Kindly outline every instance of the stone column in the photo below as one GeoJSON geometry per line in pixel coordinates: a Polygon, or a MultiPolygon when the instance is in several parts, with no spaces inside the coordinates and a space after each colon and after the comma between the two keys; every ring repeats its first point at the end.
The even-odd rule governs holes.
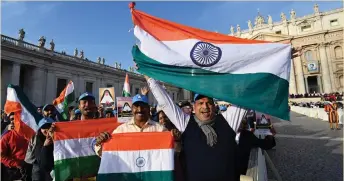
{"type": "Polygon", "coordinates": [[[294,57],[295,67],[296,74],[297,88],[297,93],[300,94],[305,94],[306,92],[305,88],[305,84],[303,72],[303,67],[302,62],[300,56],[299,56],[295,58],[294,57]]]}
{"type": "Polygon", "coordinates": [[[46,73],[44,69],[40,67],[35,67],[32,72],[31,83],[29,84],[32,84],[31,88],[31,97],[33,104],[35,104],[37,106],[42,106],[47,103],[52,103],[53,99],[51,100],[47,100],[47,102],[45,102],[44,98],[45,96],[44,91],[46,91],[45,86],[46,88],[46,73]]]}
{"type": "Polygon", "coordinates": [[[321,76],[319,74],[317,77],[317,81],[319,86],[320,91],[319,89],[320,93],[323,93],[323,88],[321,80],[321,76]]]}
{"type": "Polygon", "coordinates": [[[323,80],[322,82],[324,90],[325,93],[329,93],[332,92],[332,88],[330,76],[329,67],[328,63],[327,58],[325,47],[325,44],[321,44],[319,48],[321,65],[322,80],[323,80]]]}
{"type": "Polygon", "coordinates": [[[294,69],[294,65],[293,60],[291,60],[290,73],[289,88],[289,94],[295,94],[297,93],[296,88],[295,76],[294,69]]]}
{"type": "Polygon", "coordinates": [[[54,99],[56,95],[54,94],[56,91],[56,86],[57,88],[56,81],[56,77],[53,71],[48,69],[47,72],[47,77],[46,75],[47,79],[46,91],[46,95],[45,99],[47,103],[48,100],[52,100],[54,99]]]}
{"type": "Polygon", "coordinates": [[[18,63],[13,63],[12,66],[12,70],[11,81],[10,83],[14,85],[19,85],[20,81],[20,75],[21,65],[18,63]]]}
{"type": "Polygon", "coordinates": [[[305,76],[304,79],[305,80],[306,92],[304,93],[309,93],[308,80],[308,76],[305,76]]]}
{"type": "Polygon", "coordinates": [[[333,66],[331,62],[333,61],[330,59],[334,59],[335,56],[333,55],[331,55],[331,50],[329,49],[333,48],[332,49],[335,47],[327,46],[325,47],[327,56],[327,62],[328,64],[330,77],[332,85],[332,91],[335,91],[333,92],[337,91],[336,80],[334,75],[333,66]]]}

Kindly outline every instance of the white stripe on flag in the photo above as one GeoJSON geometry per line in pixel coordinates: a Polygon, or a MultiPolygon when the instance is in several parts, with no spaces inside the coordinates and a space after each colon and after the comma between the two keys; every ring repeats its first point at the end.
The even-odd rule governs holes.
{"type": "Polygon", "coordinates": [[[154,150],[148,150],[126,151],[103,151],[102,156],[100,168],[98,173],[102,174],[103,173],[131,173],[151,171],[169,171],[174,170],[174,149],[156,149],[154,150]],[[139,162],[140,160],[144,160],[144,165],[143,162],[139,162]]]}
{"type": "Polygon", "coordinates": [[[216,46],[221,48],[222,52],[222,58],[218,63],[210,67],[200,67],[193,63],[190,57],[190,53],[193,46],[200,40],[194,39],[189,39],[174,41],[164,41],[162,42],[157,40],[138,26],[135,26],[134,32],[135,36],[141,41],[140,49],[145,55],[164,64],[183,67],[189,67],[200,68],[211,71],[221,73],[243,74],[254,73],[270,73],[278,76],[286,80],[289,80],[289,71],[286,70],[289,65],[286,64],[291,62],[290,51],[291,53],[291,46],[287,44],[274,43],[256,44],[213,44],[216,46]]]}
{"type": "Polygon", "coordinates": [[[92,138],[87,138],[71,139],[54,141],[54,160],[61,160],[70,158],[74,158],[86,156],[91,156],[96,154],[92,147],[93,141],[96,138],[90,137],[92,138]]]}

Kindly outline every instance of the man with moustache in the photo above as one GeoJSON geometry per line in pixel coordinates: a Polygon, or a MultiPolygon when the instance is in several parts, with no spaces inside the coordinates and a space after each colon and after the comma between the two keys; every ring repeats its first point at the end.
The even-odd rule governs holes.
{"type": "MultiPolygon", "coordinates": [[[[148,103],[148,97],[146,96],[148,93],[148,88],[144,87],[146,88],[141,89],[141,93],[144,95],[137,94],[137,95],[133,97],[132,104],[132,110],[133,116],[132,120],[129,121],[119,126],[114,130],[112,134],[120,133],[137,132],[161,132],[166,131],[166,128],[162,125],[161,125],[157,122],[151,120],[150,117],[151,117],[150,112],[150,107],[148,103]]],[[[96,139],[95,145],[94,147],[95,151],[98,156],[101,156],[102,147],[102,143],[103,143],[110,138],[110,134],[106,132],[102,132],[96,139]]]]}
{"type": "Polygon", "coordinates": [[[81,114],[81,120],[85,120],[97,118],[97,107],[95,101],[95,97],[91,94],[86,92],[81,95],[78,100],[79,103],[78,108],[80,110],[81,114]]]}
{"type": "Polygon", "coordinates": [[[192,115],[186,114],[175,104],[166,91],[155,80],[145,76],[149,86],[159,105],[170,120],[182,134],[182,141],[183,147],[182,156],[183,160],[182,161],[185,166],[185,180],[192,181],[239,181],[240,177],[240,173],[238,169],[238,162],[237,158],[238,154],[238,146],[235,140],[236,134],[242,119],[246,115],[246,110],[235,106],[231,106],[221,114],[216,114],[215,104],[213,99],[204,95],[196,94],[194,98],[194,106],[193,106],[195,114],[192,115]]]}

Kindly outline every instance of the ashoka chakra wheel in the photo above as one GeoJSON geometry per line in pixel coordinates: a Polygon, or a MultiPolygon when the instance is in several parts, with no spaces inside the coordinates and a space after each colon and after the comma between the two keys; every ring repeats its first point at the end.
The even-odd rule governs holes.
{"type": "Polygon", "coordinates": [[[221,58],[222,54],[222,52],[220,48],[213,45],[209,43],[203,42],[197,42],[192,49],[190,53],[190,57],[193,62],[197,65],[203,67],[209,67],[218,63],[221,58]]]}

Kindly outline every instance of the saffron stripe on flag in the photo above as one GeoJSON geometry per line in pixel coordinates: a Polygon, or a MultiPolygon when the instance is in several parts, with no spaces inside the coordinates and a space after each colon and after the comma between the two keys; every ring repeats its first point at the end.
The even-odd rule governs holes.
{"type": "Polygon", "coordinates": [[[211,43],[221,44],[225,44],[229,43],[234,44],[267,43],[266,41],[244,39],[226,35],[214,32],[207,31],[200,29],[180,24],[163,19],[155,17],[138,10],[134,9],[132,13],[132,19],[135,25],[140,27],[153,36],[158,40],[163,41],[175,41],[187,39],[192,39],[192,38],[211,43]]]}
{"type": "Polygon", "coordinates": [[[166,141],[171,138],[171,134],[162,134],[159,132],[153,132],[148,134],[146,133],[127,133],[113,134],[111,139],[110,140],[110,141],[103,145],[103,152],[106,151],[119,151],[140,150],[164,149],[169,149],[174,148],[173,145],[173,141],[166,141]],[[138,144],[133,144],[133,143],[137,143],[138,144]],[[159,135],[159,137],[156,136],[159,135]]]}
{"type": "Polygon", "coordinates": [[[115,128],[119,125],[120,125],[115,117],[111,118],[109,118],[86,120],[81,121],[63,122],[57,122],[56,125],[56,130],[54,133],[54,140],[56,141],[58,140],[75,139],[92,137],[96,137],[100,135],[98,133],[106,131],[110,133],[111,134],[115,128]],[[59,130],[63,130],[63,132],[59,132],[59,130]]]}

